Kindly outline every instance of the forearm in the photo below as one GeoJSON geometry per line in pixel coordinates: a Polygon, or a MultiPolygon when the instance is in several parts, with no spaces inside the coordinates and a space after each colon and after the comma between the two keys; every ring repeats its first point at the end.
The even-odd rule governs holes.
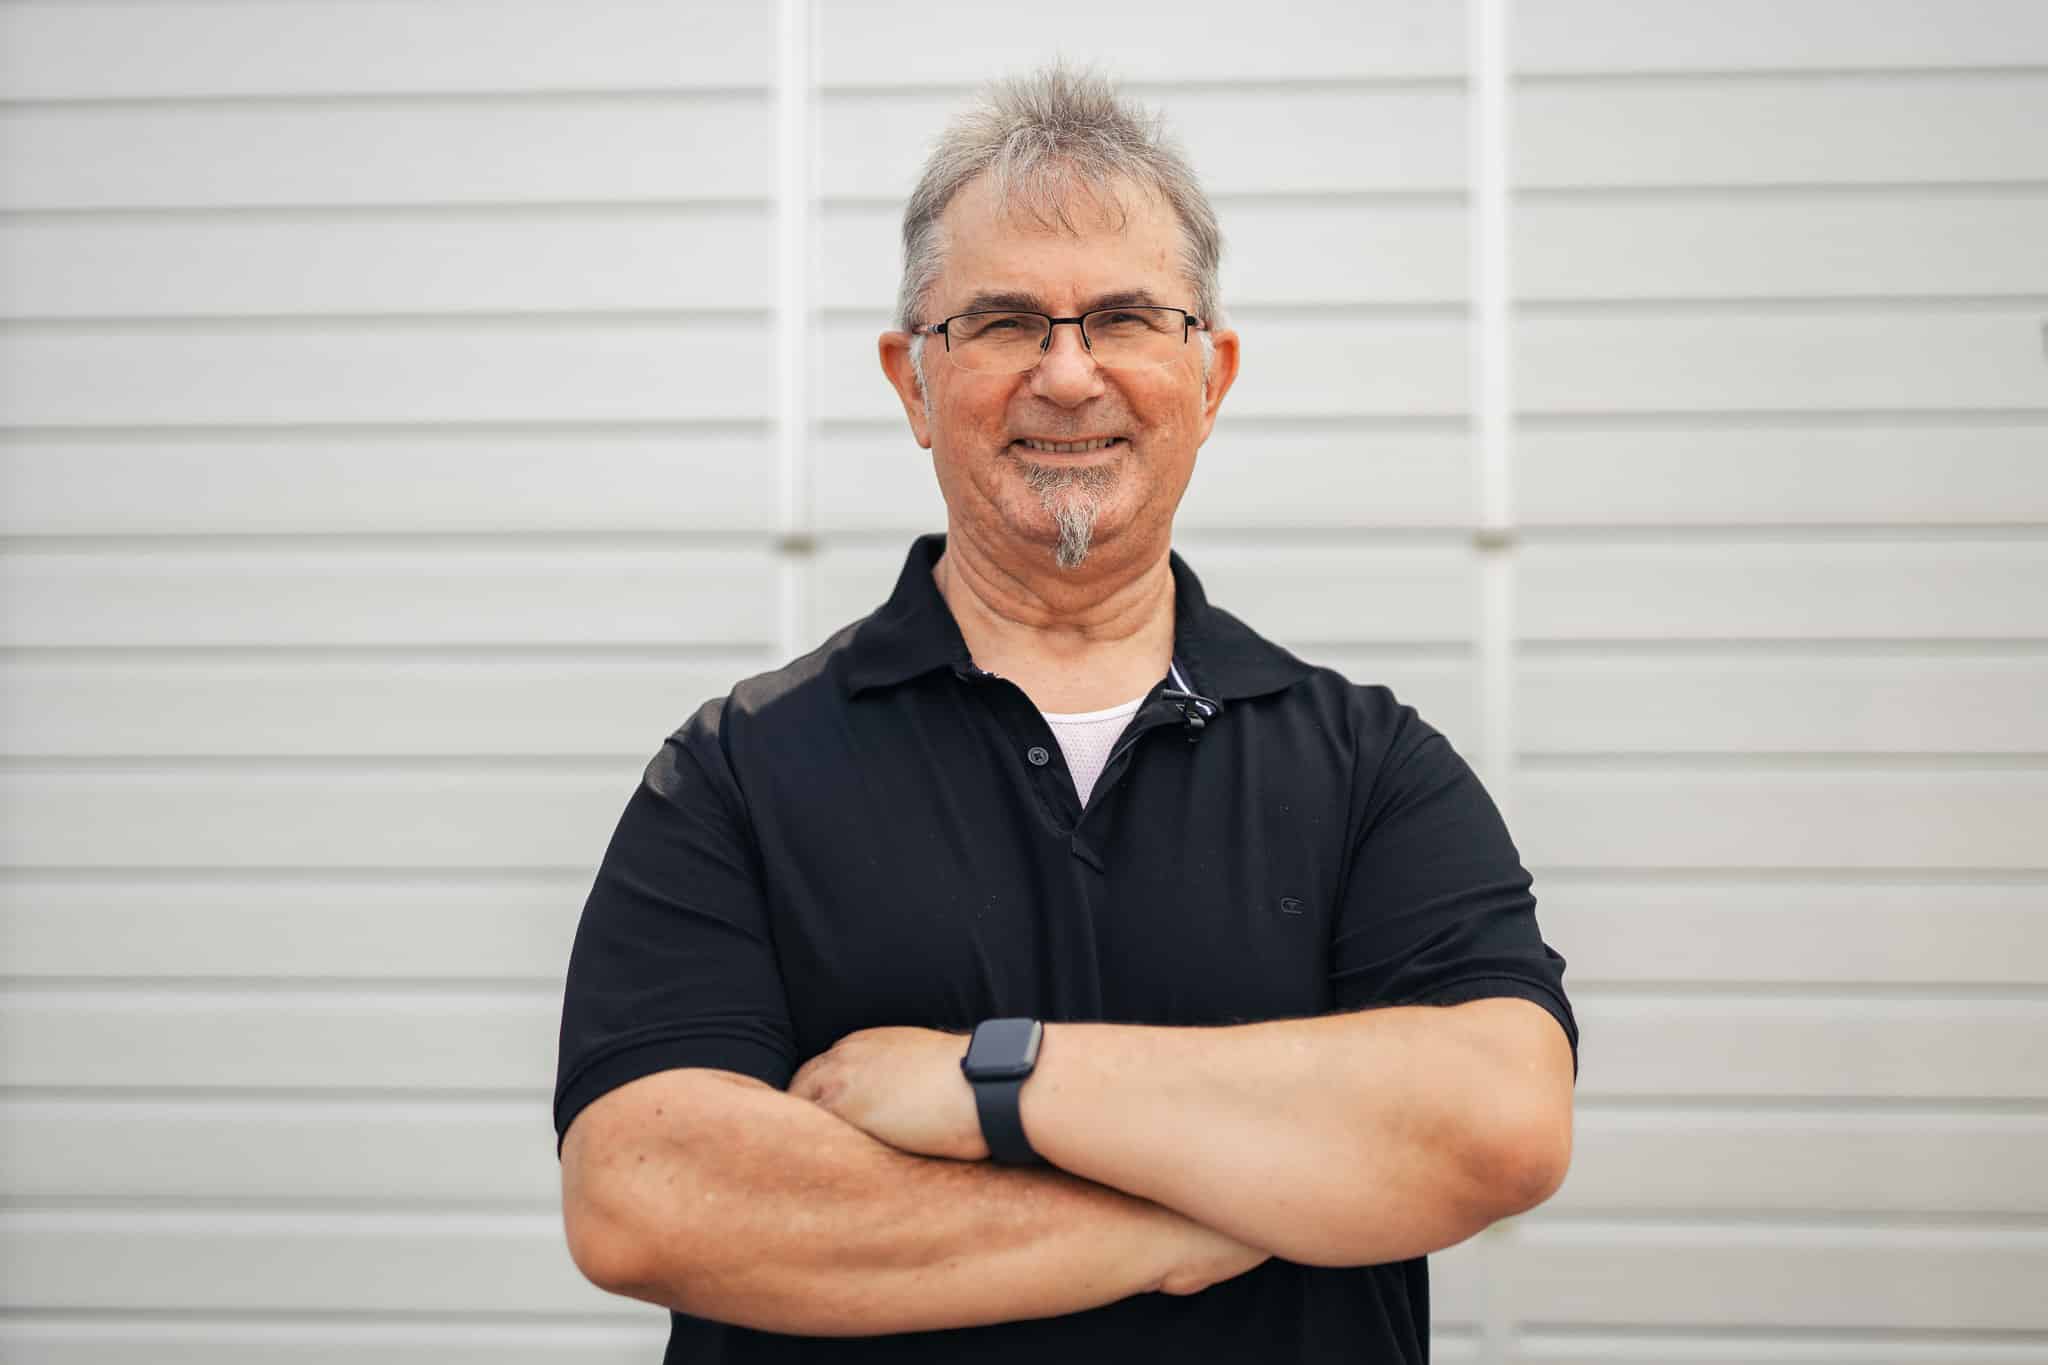
{"type": "MultiPolygon", "coordinates": [[[[1373,1264],[1427,1254],[1467,1238],[1491,1222],[1540,1201],[1559,1139],[1568,1160],[1569,1117],[1561,1134],[1533,1129],[1523,1099],[1545,1082],[1527,1071],[1556,1062],[1502,1051],[1480,1012],[1465,1008],[1400,1008],[1218,1028],[1165,1028],[1095,1024],[1048,1024],[1036,1072],[1022,1092],[1022,1121],[1034,1147],[1052,1163],[1092,1180],[1168,1206],[1210,1227],[1291,1260],[1320,1265],[1373,1264]],[[1514,1152],[1523,1137],[1537,1152],[1525,1163],[1514,1152]]],[[[1481,1001],[1481,1007],[1538,1008],[1519,1001],[1481,1001]]]]}
{"type": "Polygon", "coordinates": [[[1062,1172],[919,1157],[889,1147],[810,1103],[760,1085],[709,1124],[696,1124],[613,1151],[604,1190],[610,1217],[629,1221],[638,1252],[631,1273],[604,1287],[690,1314],[786,1334],[853,1336],[966,1326],[1076,1312],[1159,1288],[1193,1243],[1218,1236],[1168,1209],[1062,1172]]]}

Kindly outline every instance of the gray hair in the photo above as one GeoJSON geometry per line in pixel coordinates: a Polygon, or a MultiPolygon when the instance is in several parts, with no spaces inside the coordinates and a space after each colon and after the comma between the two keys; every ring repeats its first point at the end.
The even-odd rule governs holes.
{"type": "MultiPolygon", "coordinates": [[[[921,322],[926,297],[941,272],[945,251],[939,220],[952,199],[971,182],[986,174],[1000,200],[1045,226],[1073,231],[1068,206],[1076,191],[1083,191],[1106,208],[1123,207],[1115,197],[1116,181],[1128,181],[1160,197],[1183,229],[1183,264],[1199,316],[1214,321],[1219,313],[1218,270],[1223,242],[1214,212],[1186,159],[1158,116],[1120,98],[1106,77],[1057,65],[990,85],[977,105],[956,118],[942,133],[905,208],[902,231],[904,263],[897,304],[898,324],[906,330],[921,322]]],[[[921,337],[911,347],[922,387],[921,337]]],[[[1200,333],[1207,361],[1209,335],[1200,333]]]]}

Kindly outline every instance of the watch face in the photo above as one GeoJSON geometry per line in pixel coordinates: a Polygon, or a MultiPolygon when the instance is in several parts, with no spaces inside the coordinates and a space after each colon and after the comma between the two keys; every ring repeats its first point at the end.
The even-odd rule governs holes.
{"type": "Polygon", "coordinates": [[[1034,1018],[1006,1018],[986,1021],[975,1030],[963,1068],[970,1080],[1006,1079],[1030,1075],[1035,1065],[1042,1036],[1042,1023],[1034,1018]]]}

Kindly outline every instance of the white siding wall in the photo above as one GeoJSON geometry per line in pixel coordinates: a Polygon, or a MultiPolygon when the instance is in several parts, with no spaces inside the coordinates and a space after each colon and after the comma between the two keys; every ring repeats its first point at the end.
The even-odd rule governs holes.
{"type": "Polygon", "coordinates": [[[0,1358],[38,1362],[655,1359],[662,1315],[584,1286],[560,1245],[547,1105],[561,973],[581,896],[642,761],[698,701],[873,606],[938,499],[870,358],[894,290],[896,213],[930,131],[978,79],[1061,52],[1106,63],[1167,109],[1213,189],[1232,247],[1225,285],[1248,364],[1183,510],[1181,543],[1221,599],[1288,643],[1412,699],[1483,768],[1527,855],[1586,1030],[1574,1174],[1550,1206],[1436,1258],[1439,1359],[1500,1362],[2010,1362],[2048,1354],[2048,568],[2048,13],[2034,0],[1498,0],[1147,7],[948,5],[697,5],[669,0],[0,0],[0,1358]]]}

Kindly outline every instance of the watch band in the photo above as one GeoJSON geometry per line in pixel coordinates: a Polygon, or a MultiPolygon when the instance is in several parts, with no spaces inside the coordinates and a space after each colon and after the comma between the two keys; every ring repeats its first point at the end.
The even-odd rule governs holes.
{"type": "Polygon", "coordinates": [[[1026,1137],[1021,1119],[1021,1091],[1027,1077],[971,1081],[982,1131],[994,1162],[1009,1165],[1048,1165],[1031,1146],[1026,1137]]]}

